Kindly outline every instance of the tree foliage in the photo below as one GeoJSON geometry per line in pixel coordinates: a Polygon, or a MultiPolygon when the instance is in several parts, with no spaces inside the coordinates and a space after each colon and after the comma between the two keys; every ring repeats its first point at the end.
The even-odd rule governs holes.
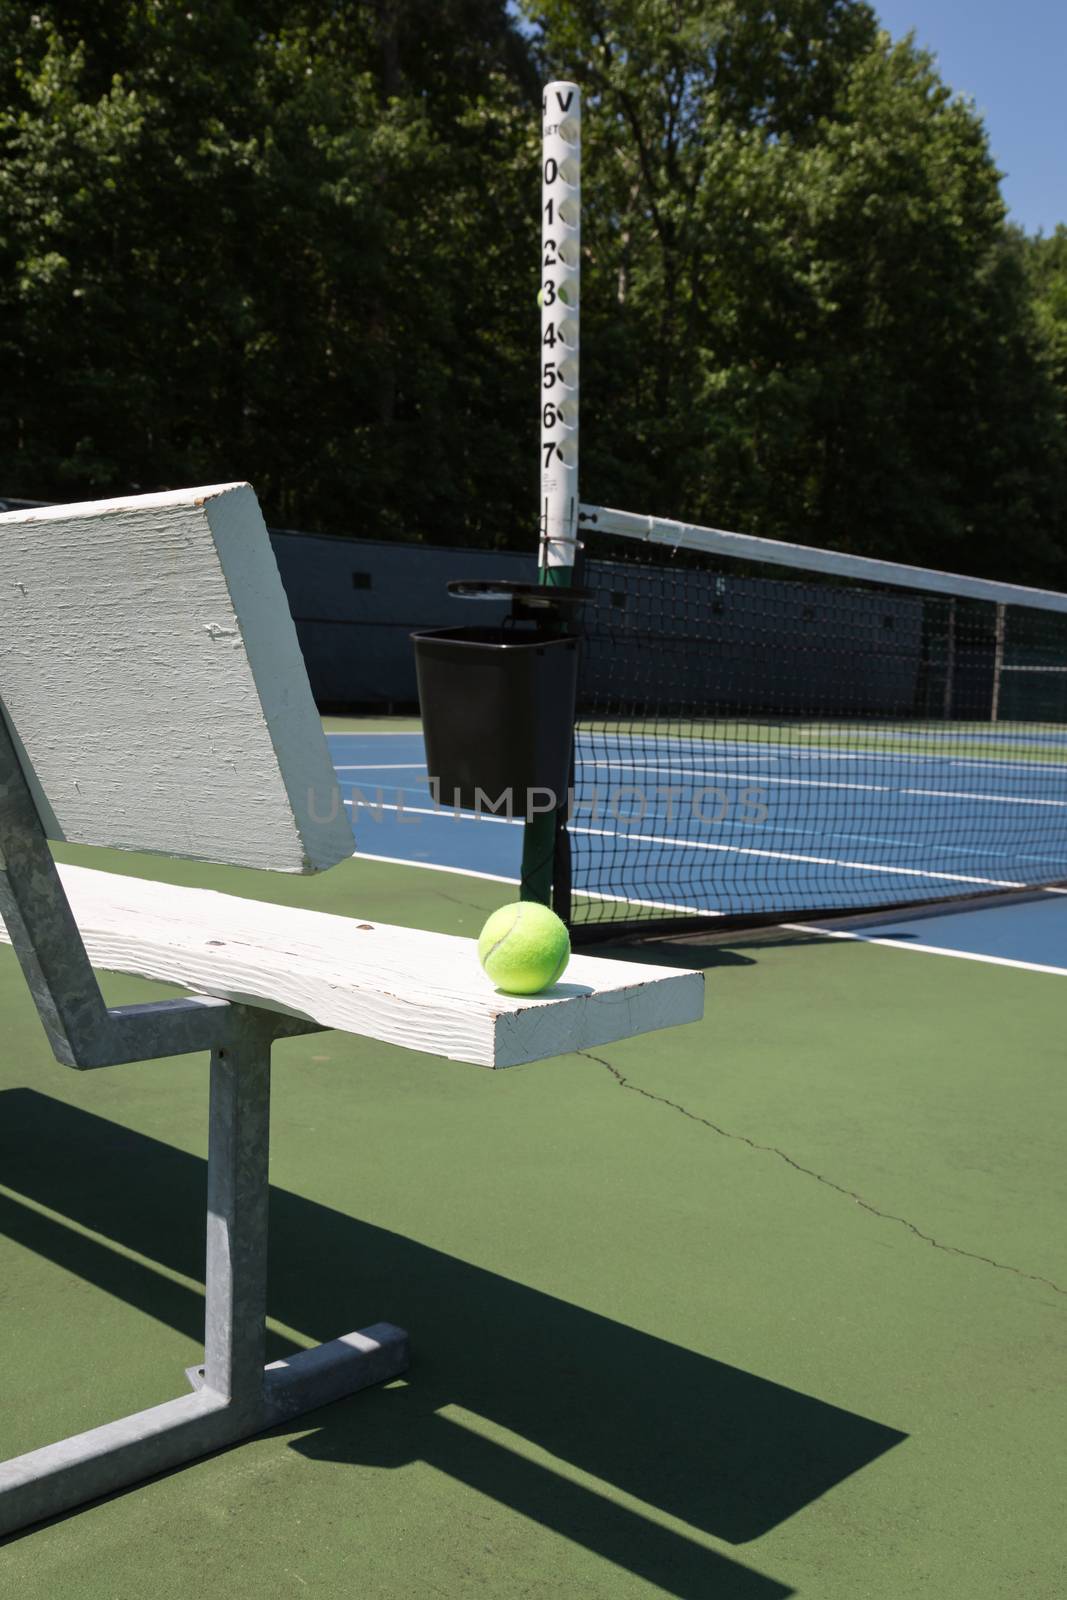
{"type": "Polygon", "coordinates": [[[1010,238],[984,131],[972,107],[949,94],[926,55],[879,32],[870,8],[844,0],[711,0],[530,0],[547,66],[585,83],[586,239],[592,264],[585,296],[585,346],[584,495],[596,500],[932,564],[1053,578],[1062,543],[1063,431],[1015,242],[1010,238]]]}
{"type": "Polygon", "coordinates": [[[1061,402],[1067,406],[1067,226],[1059,224],[1051,236],[1028,239],[1016,232],[1014,242],[1023,255],[1042,343],[1061,402]]]}
{"type": "Polygon", "coordinates": [[[166,0],[95,0],[81,8],[43,6],[8,36],[3,62],[7,110],[0,120],[0,348],[13,375],[2,423],[7,491],[46,497],[249,476],[278,522],[382,532],[488,536],[522,501],[521,475],[501,472],[524,405],[523,340],[511,287],[530,259],[523,227],[500,225],[502,207],[516,220],[504,178],[480,194],[482,168],[507,167],[516,144],[525,142],[536,85],[502,69],[500,44],[514,45],[501,0],[434,0],[433,5],[279,6],[271,24],[265,7],[227,0],[193,8],[166,0]]]}
{"type": "Polygon", "coordinates": [[[1067,433],[1067,229],[1035,242],[1008,228],[982,125],[910,40],[893,43],[861,0],[527,0],[521,27],[501,0],[116,0],[9,0],[0,17],[0,352],[8,378],[0,411],[0,487],[29,498],[60,498],[249,477],[275,523],[368,534],[532,546],[536,493],[539,84],[546,75],[573,76],[584,88],[583,495],[590,500],[935,564],[1062,584],[1067,433]]]}

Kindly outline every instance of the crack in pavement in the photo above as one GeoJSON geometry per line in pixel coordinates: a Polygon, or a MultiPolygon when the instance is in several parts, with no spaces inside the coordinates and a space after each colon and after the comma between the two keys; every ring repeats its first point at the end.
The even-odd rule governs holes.
{"type": "Polygon", "coordinates": [[[778,1147],[763,1144],[746,1135],[732,1132],[664,1096],[658,1095],[631,1082],[609,1061],[589,1051],[578,1051],[579,1056],[601,1064],[622,1087],[675,1111],[687,1118],[703,1125],[722,1137],[748,1146],[755,1151],[773,1155],[797,1172],[850,1199],[867,1212],[881,1219],[897,1223],[923,1242],[940,1251],[985,1264],[1023,1279],[1044,1285],[1060,1295],[1067,1295],[1067,1289],[1052,1280],[969,1250],[943,1243],[922,1230],[908,1219],[880,1209],[854,1191],[801,1164],[778,1147]]]}
{"type": "Polygon", "coordinates": [[[480,912],[485,909],[475,902],[464,898],[457,894],[453,894],[443,889],[436,889],[436,896],[462,908],[480,912]]]}

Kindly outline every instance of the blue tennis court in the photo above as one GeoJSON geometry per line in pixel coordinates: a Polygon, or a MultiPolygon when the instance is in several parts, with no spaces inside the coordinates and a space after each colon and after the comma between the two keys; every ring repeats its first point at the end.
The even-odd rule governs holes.
{"type": "MultiPolygon", "coordinates": [[[[865,750],[852,723],[844,747],[823,727],[820,741],[801,748],[794,725],[787,744],[744,725],[733,739],[627,738],[623,747],[608,727],[579,734],[578,780],[570,825],[576,858],[575,897],[624,901],[632,906],[702,913],[828,908],[1014,889],[1067,877],[1067,730],[1011,726],[940,729],[878,727],[865,750]]],[[[429,785],[421,734],[411,733],[331,733],[330,749],[361,852],[399,861],[518,881],[522,842],[521,820],[438,807],[429,785]]]]}

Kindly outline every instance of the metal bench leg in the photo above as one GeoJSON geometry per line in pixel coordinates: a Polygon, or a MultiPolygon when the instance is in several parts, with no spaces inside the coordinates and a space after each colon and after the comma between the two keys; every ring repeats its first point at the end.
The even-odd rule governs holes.
{"type": "Polygon", "coordinates": [[[195,1386],[212,1389],[239,1411],[256,1413],[262,1399],[266,1303],[270,1086],[270,1052],[257,1041],[254,1046],[216,1049],[211,1056],[206,1257],[205,1356],[203,1367],[188,1372],[195,1386]]]}
{"type": "Polygon", "coordinates": [[[267,1237],[270,1042],[261,1030],[250,1030],[247,1038],[212,1053],[204,1365],[188,1370],[195,1392],[0,1464],[0,1536],[226,1446],[279,1422],[401,1373],[408,1367],[408,1335],[390,1324],[379,1324],[263,1367],[267,1237]]]}

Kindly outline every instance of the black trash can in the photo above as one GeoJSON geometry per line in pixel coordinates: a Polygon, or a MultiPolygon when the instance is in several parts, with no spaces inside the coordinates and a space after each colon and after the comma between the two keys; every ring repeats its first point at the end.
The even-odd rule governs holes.
{"type": "Polygon", "coordinates": [[[527,817],[531,805],[539,812],[564,801],[569,781],[579,644],[578,638],[507,626],[458,628],[415,633],[413,638],[428,769],[439,804],[527,817]]]}

